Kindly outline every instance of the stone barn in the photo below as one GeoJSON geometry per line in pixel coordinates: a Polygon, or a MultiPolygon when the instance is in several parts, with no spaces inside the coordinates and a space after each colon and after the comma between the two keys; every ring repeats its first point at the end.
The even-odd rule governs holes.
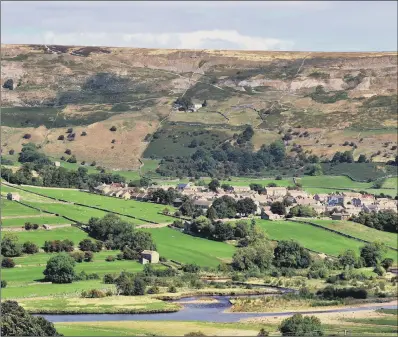
{"type": "Polygon", "coordinates": [[[142,264],[151,263],[159,263],[159,253],[155,251],[147,250],[145,250],[141,252],[141,262],[142,264]]]}

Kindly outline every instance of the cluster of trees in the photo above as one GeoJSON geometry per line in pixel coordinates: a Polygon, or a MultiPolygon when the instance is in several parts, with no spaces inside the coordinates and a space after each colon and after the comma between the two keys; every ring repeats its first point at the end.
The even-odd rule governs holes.
{"type": "Polygon", "coordinates": [[[90,236],[95,239],[103,241],[106,248],[111,249],[125,249],[127,248],[133,251],[140,252],[144,250],[157,250],[152,238],[151,234],[146,232],[135,230],[130,223],[124,221],[114,214],[108,212],[102,219],[96,218],[91,218],[85,228],[90,236]]]}
{"type": "Polygon", "coordinates": [[[187,233],[196,235],[210,239],[220,241],[233,240],[238,240],[243,239],[249,236],[254,235],[254,224],[249,224],[248,222],[240,220],[234,223],[230,223],[218,221],[213,221],[208,218],[204,216],[199,216],[190,223],[186,223],[185,228],[185,232],[187,233]]]}
{"type": "MultiPolygon", "coordinates": [[[[230,143],[225,143],[216,149],[209,151],[200,147],[190,157],[168,156],[163,158],[157,171],[160,175],[167,176],[208,176],[215,177],[240,176],[247,175],[262,171],[267,168],[270,169],[283,167],[290,170],[295,167],[302,167],[307,161],[305,154],[300,154],[295,158],[286,155],[285,147],[283,141],[275,141],[268,146],[264,144],[259,151],[254,152],[250,142],[245,142],[244,145],[235,146],[230,143]]],[[[246,139],[251,134],[245,130],[246,135],[238,136],[238,139],[246,139]]]]}
{"type": "Polygon", "coordinates": [[[233,198],[229,196],[221,196],[223,197],[217,198],[213,201],[212,206],[208,209],[207,216],[211,219],[234,218],[238,213],[242,216],[247,216],[254,213],[257,209],[257,206],[251,198],[244,198],[237,201],[233,198]]]}
{"type": "Polygon", "coordinates": [[[301,205],[297,205],[293,207],[292,207],[289,212],[288,217],[316,217],[317,215],[316,211],[310,206],[301,205]]]}
{"type": "Polygon", "coordinates": [[[290,317],[283,320],[280,325],[279,329],[283,336],[323,336],[324,332],[323,327],[320,320],[315,316],[303,316],[300,314],[295,314],[290,317]]]}
{"type": "Polygon", "coordinates": [[[380,230],[394,233],[398,233],[398,214],[391,210],[383,210],[385,211],[367,213],[361,212],[356,216],[352,216],[352,221],[363,224],[363,225],[380,230]]]}
{"type": "MultiPolygon", "coordinates": [[[[345,151],[343,152],[336,152],[333,157],[331,161],[333,163],[353,163],[354,161],[353,155],[352,151],[345,151]]],[[[361,160],[363,160],[362,157],[361,160]]]]}
{"type": "Polygon", "coordinates": [[[1,303],[1,335],[4,336],[64,336],[57,332],[53,324],[41,316],[36,317],[31,315],[15,301],[5,301],[1,303]]]}
{"type": "Polygon", "coordinates": [[[32,242],[28,241],[22,244],[20,244],[17,236],[9,233],[4,235],[2,239],[1,246],[1,255],[8,258],[17,257],[23,254],[34,254],[38,252],[39,248],[37,245],[32,242]]]}
{"type": "Polygon", "coordinates": [[[102,183],[120,182],[125,182],[125,178],[117,174],[105,173],[100,173],[88,174],[87,168],[79,166],[78,170],[68,170],[62,167],[55,167],[47,156],[39,151],[37,147],[32,143],[24,144],[18,159],[23,165],[15,172],[8,168],[2,167],[1,172],[1,177],[11,183],[16,184],[26,184],[50,187],[70,187],[86,189],[90,189],[102,183]],[[36,171],[39,176],[33,175],[32,171],[36,171]]]}
{"type": "Polygon", "coordinates": [[[161,204],[165,204],[172,205],[174,200],[177,198],[180,198],[185,200],[188,198],[185,196],[183,196],[173,188],[171,186],[168,190],[160,189],[158,189],[152,193],[152,198],[150,199],[154,202],[161,204]]]}
{"type": "Polygon", "coordinates": [[[59,240],[45,241],[43,248],[46,253],[51,253],[55,252],[59,253],[60,252],[72,252],[74,249],[74,244],[71,240],[67,239],[63,240],[59,240]]]}

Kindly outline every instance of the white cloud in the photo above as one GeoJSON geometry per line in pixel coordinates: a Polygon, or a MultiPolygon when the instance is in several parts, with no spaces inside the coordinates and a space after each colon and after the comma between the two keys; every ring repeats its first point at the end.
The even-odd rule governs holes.
{"type": "Polygon", "coordinates": [[[294,44],[292,41],[282,40],[274,38],[267,38],[244,35],[234,30],[201,30],[185,33],[144,33],[122,34],[96,33],[74,33],[62,34],[51,32],[46,32],[36,43],[75,45],[93,45],[130,47],[163,48],[194,49],[229,49],[224,46],[230,46],[234,49],[247,50],[291,50],[294,44]]]}

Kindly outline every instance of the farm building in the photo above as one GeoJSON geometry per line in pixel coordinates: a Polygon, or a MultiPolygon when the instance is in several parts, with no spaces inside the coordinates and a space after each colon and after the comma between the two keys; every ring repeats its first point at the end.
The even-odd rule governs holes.
{"type": "Polygon", "coordinates": [[[54,163],[55,167],[60,167],[60,162],[59,161],[55,161],[54,163]]]}
{"type": "Polygon", "coordinates": [[[282,217],[280,215],[272,213],[271,211],[264,211],[264,209],[261,213],[261,219],[268,220],[278,220],[282,217]]]}
{"type": "Polygon", "coordinates": [[[194,205],[199,207],[200,208],[204,210],[207,210],[212,205],[212,201],[205,200],[201,199],[197,200],[196,199],[193,203],[194,205]]]}
{"type": "Polygon", "coordinates": [[[177,186],[177,190],[179,191],[183,191],[190,188],[191,186],[191,184],[189,183],[181,183],[183,184],[178,184],[177,186]]]}
{"type": "Polygon", "coordinates": [[[333,213],[331,216],[332,220],[348,220],[350,216],[348,213],[333,213]]]}
{"type": "Polygon", "coordinates": [[[17,193],[8,193],[7,195],[7,199],[9,200],[16,201],[20,201],[20,195],[17,193]]]}
{"type": "Polygon", "coordinates": [[[266,187],[265,190],[266,195],[272,196],[275,197],[284,197],[287,193],[287,188],[285,187],[266,187]]]}
{"type": "Polygon", "coordinates": [[[159,261],[159,253],[155,251],[147,250],[145,250],[141,252],[141,263],[144,264],[149,262],[150,263],[158,263],[159,261]],[[145,262],[146,261],[148,262],[145,262]]]}
{"type": "Polygon", "coordinates": [[[344,205],[344,201],[345,199],[343,195],[329,195],[327,198],[327,202],[328,206],[331,206],[344,205]]]}

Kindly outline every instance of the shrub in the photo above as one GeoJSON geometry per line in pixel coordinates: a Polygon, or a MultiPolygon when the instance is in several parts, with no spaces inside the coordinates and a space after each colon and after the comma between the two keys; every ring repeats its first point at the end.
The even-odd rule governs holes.
{"type": "Polygon", "coordinates": [[[156,286],[152,286],[154,287],[149,288],[147,292],[149,294],[158,294],[160,291],[158,287],[156,286]]]}
{"type": "Polygon", "coordinates": [[[59,135],[57,139],[60,140],[64,140],[65,139],[64,135],[60,135],[60,137],[59,135]]]}
{"type": "Polygon", "coordinates": [[[360,288],[335,288],[332,286],[328,286],[323,289],[319,290],[316,294],[321,297],[325,299],[331,300],[340,298],[344,298],[351,297],[357,299],[366,299],[368,295],[366,289],[360,288]]]}
{"type": "Polygon", "coordinates": [[[177,293],[177,288],[173,285],[172,285],[168,288],[168,292],[173,293],[177,293]]]}
{"type": "Polygon", "coordinates": [[[393,259],[389,258],[385,258],[381,263],[381,266],[386,270],[388,270],[393,264],[393,259]]]}
{"type": "Polygon", "coordinates": [[[312,316],[308,316],[304,317],[300,314],[294,314],[293,316],[285,319],[281,322],[279,329],[283,336],[323,336],[323,328],[321,322],[318,317],[312,316]]]}
{"type": "Polygon", "coordinates": [[[3,280],[1,280],[1,288],[6,288],[7,286],[7,281],[3,280]]]}
{"type": "Polygon", "coordinates": [[[70,149],[66,149],[64,153],[68,155],[71,155],[72,151],[70,149]]]}
{"type": "Polygon", "coordinates": [[[257,335],[259,337],[265,337],[269,336],[269,332],[267,331],[263,328],[262,327],[257,335]]]}
{"type": "Polygon", "coordinates": [[[111,262],[115,261],[115,257],[113,256],[107,256],[105,260],[105,261],[110,262],[111,262]]]}
{"type": "Polygon", "coordinates": [[[38,253],[39,249],[39,247],[35,244],[33,242],[27,241],[29,242],[25,242],[22,246],[22,252],[26,254],[33,254],[38,253]]]}
{"type": "Polygon", "coordinates": [[[36,230],[40,227],[39,226],[38,224],[33,224],[33,229],[36,230]]]}
{"type": "Polygon", "coordinates": [[[86,136],[87,134],[86,130],[85,132],[84,130],[81,134],[81,136],[86,136]]]}
{"type": "Polygon", "coordinates": [[[1,255],[7,257],[15,257],[20,256],[22,252],[22,248],[20,244],[18,242],[18,238],[16,235],[10,234],[5,234],[1,241],[1,255]]]}
{"type": "Polygon", "coordinates": [[[30,230],[34,227],[33,226],[30,222],[26,222],[24,226],[25,230],[30,230]]]}
{"type": "Polygon", "coordinates": [[[86,298],[102,298],[107,296],[105,292],[101,290],[96,289],[92,289],[88,291],[84,291],[81,293],[81,297],[86,298]]]}
{"type": "Polygon", "coordinates": [[[76,157],[74,156],[76,155],[73,155],[69,158],[68,158],[67,162],[70,163],[76,163],[77,161],[76,157]]]}
{"type": "Polygon", "coordinates": [[[23,135],[24,140],[25,139],[30,139],[31,138],[31,134],[27,134],[29,133],[23,135]]]}
{"type": "Polygon", "coordinates": [[[15,263],[14,260],[8,257],[6,257],[2,259],[1,266],[4,268],[13,268],[15,267],[15,263]]]}
{"type": "Polygon", "coordinates": [[[118,129],[114,126],[113,125],[110,129],[110,131],[114,132],[115,131],[118,129]]]}
{"type": "Polygon", "coordinates": [[[43,248],[46,253],[59,252],[72,252],[74,249],[74,243],[70,240],[66,239],[62,241],[61,240],[45,241],[43,248]]]}
{"type": "Polygon", "coordinates": [[[84,257],[84,253],[79,251],[74,251],[76,252],[71,252],[70,255],[75,261],[79,263],[83,262],[84,257]]]}
{"type": "Polygon", "coordinates": [[[378,276],[382,276],[385,275],[385,270],[381,265],[377,265],[374,269],[373,272],[375,272],[378,276]]]}
{"type": "Polygon", "coordinates": [[[68,128],[66,132],[66,133],[71,134],[69,133],[73,133],[73,128],[68,128]]]}
{"type": "Polygon", "coordinates": [[[87,252],[84,252],[84,261],[87,262],[92,262],[93,260],[94,255],[93,252],[89,251],[85,251],[87,252]]]}
{"type": "Polygon", "coordinates": [[[103,278],[103,282],[106,284],[113,284],[115,281],[116,280],[116,276],[112,274],[105,274],[103,278]]]}
{"type": "Polygon", "coordinates": [[[327,277],[329,273],[329,271],[328,269],[323,262],[320,262],[312,264],[308,272],[307,277],[310,279],[314,278],[315,279],[322,279],[327,277]]]}
{"type": "Polygon", "coordinates": [[[15,151],[16,150],[11,149],[10,151],[9,149],[9,155],[14,155],[15,151]]]}

